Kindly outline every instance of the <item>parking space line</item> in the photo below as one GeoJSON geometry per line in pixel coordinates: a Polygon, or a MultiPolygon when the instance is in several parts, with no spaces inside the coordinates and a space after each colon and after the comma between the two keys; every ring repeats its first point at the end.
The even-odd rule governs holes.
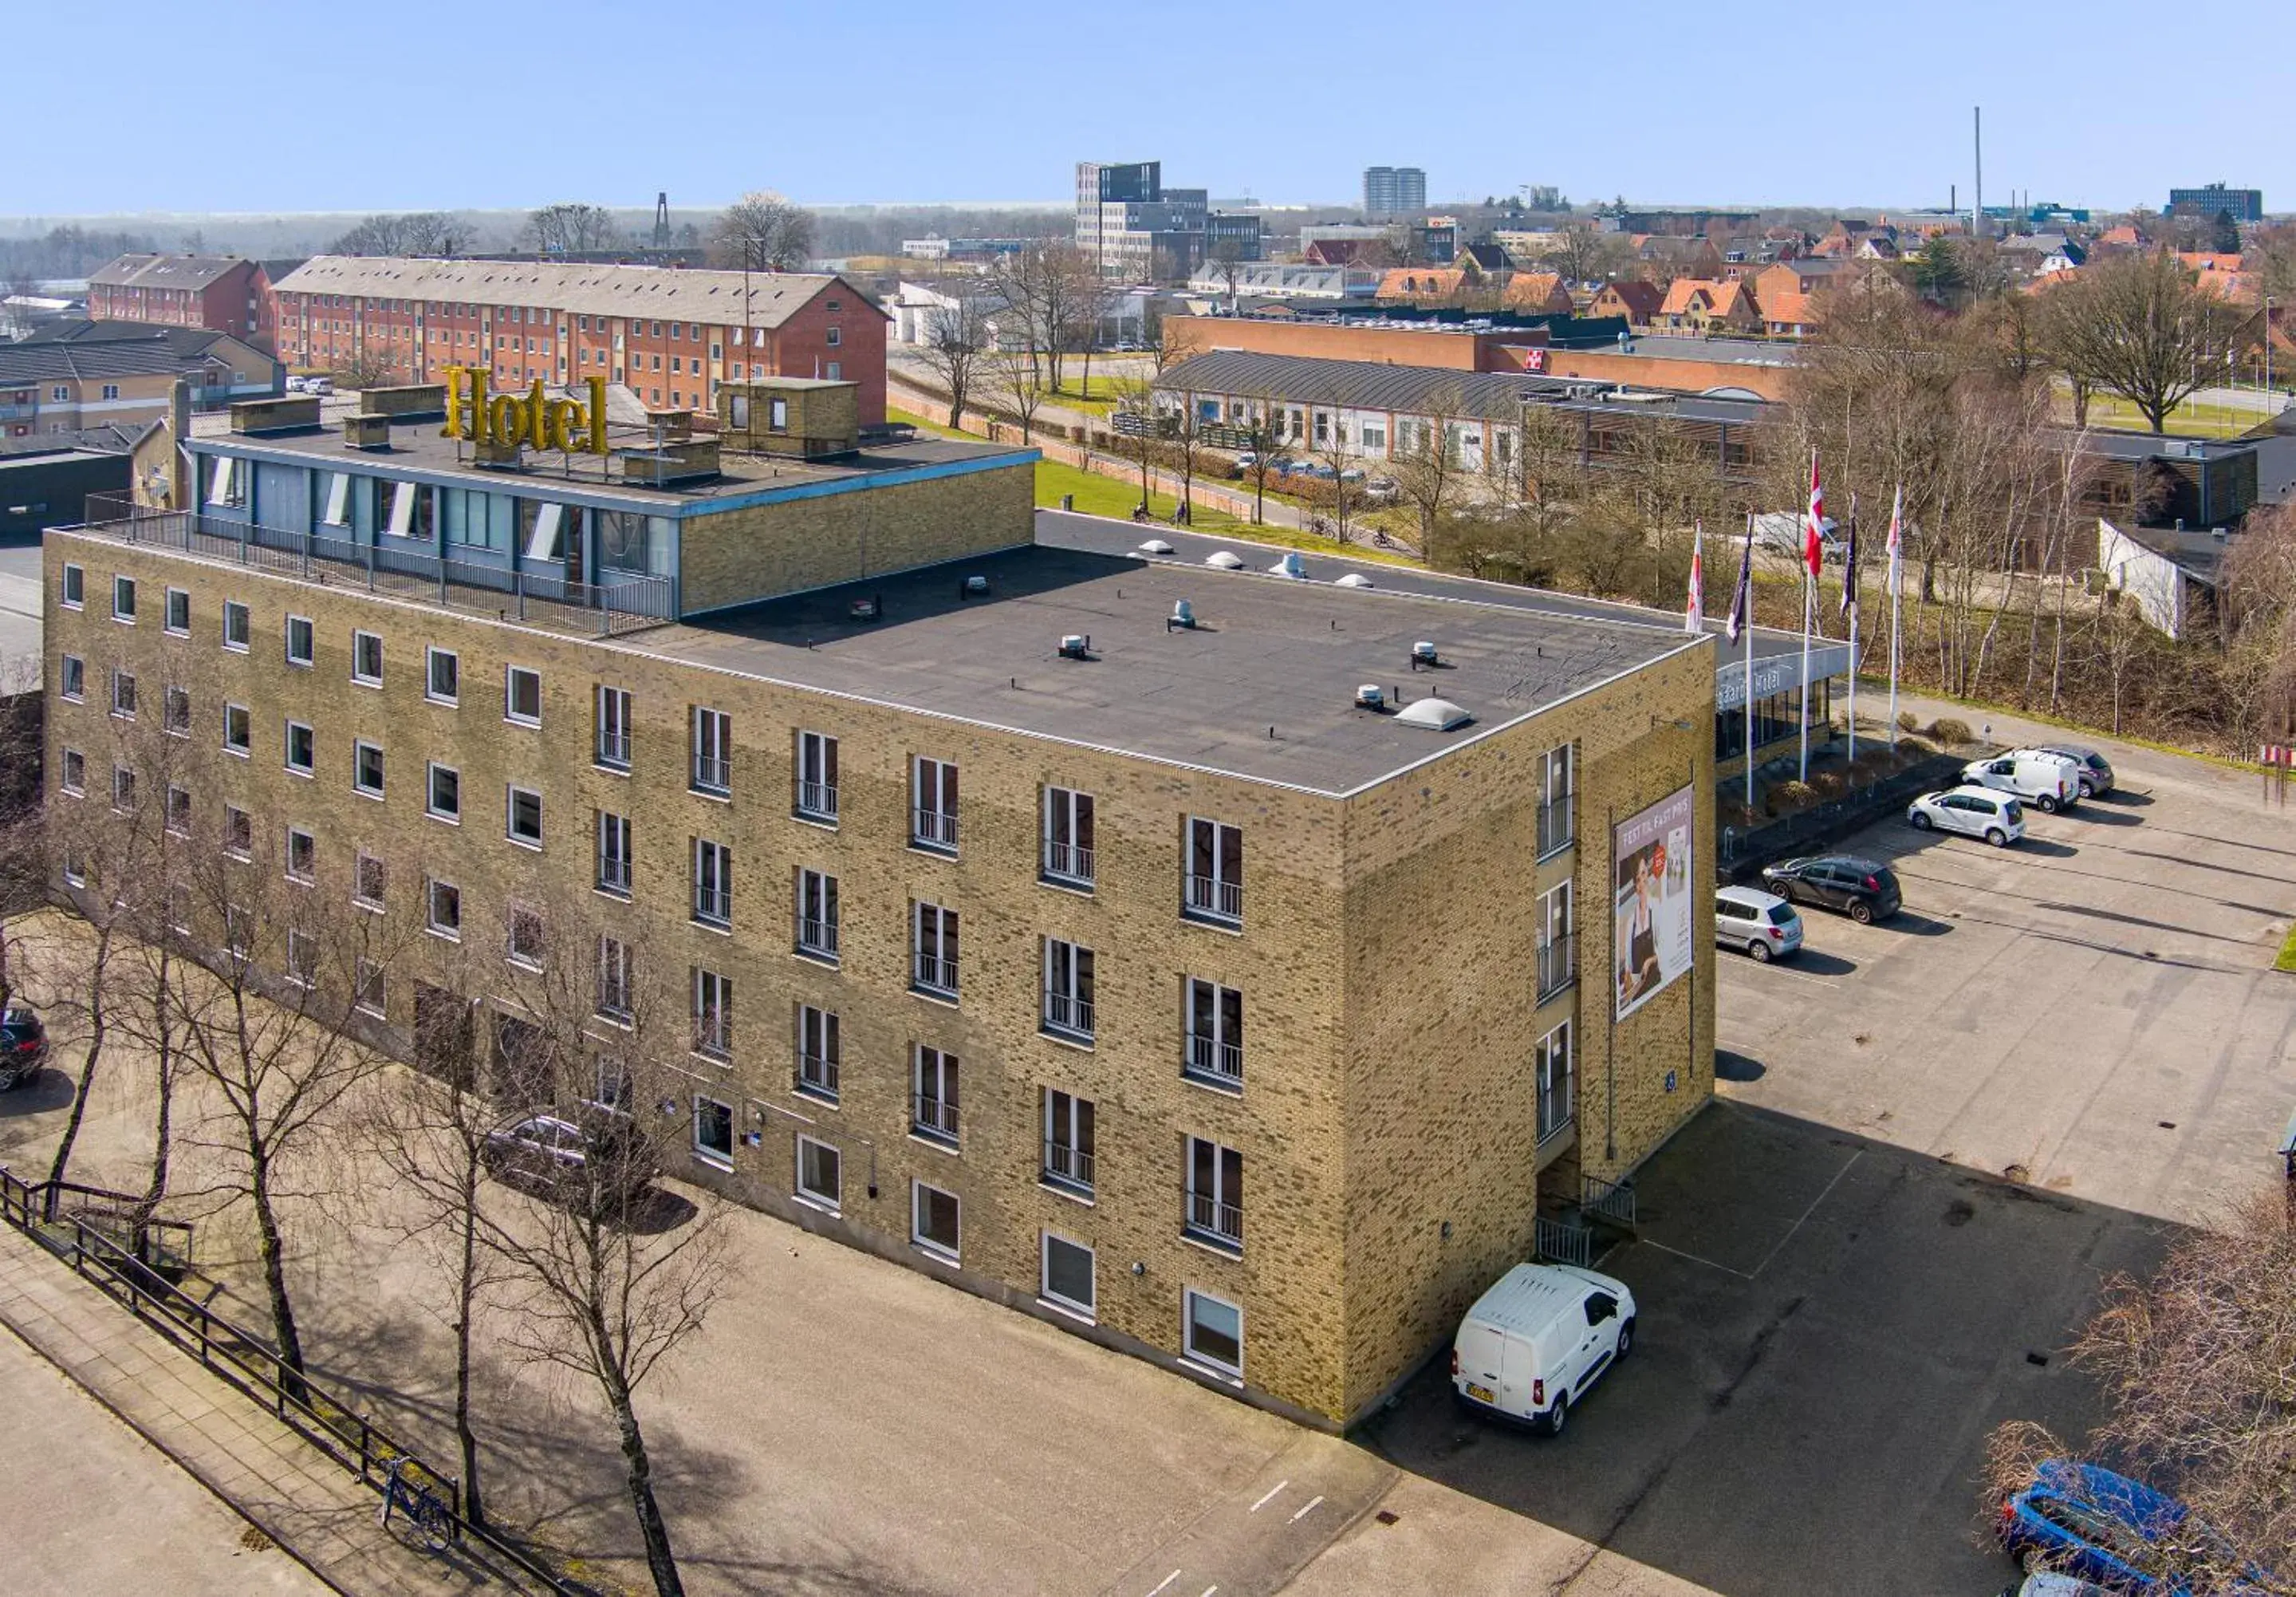
{"type": "Polygon", "coordinates": [[[1147,1593],[1145,1597],[1159,1597],[1179,1579],[1183,1571],[1179,1568],[1176,1568],[1147,1593]]]}
{"type": "Polygon", "coordinates": [[[1321,1504],[1324,1500],[1324,1494],[1317,1494],[1291,1516],[1291,1523],[1296,1523],[1321,1504]]]}
{"type": "Polygon", "coordinates": [[[1788,1231],[1755,1268],[1748,1279],[1757,1276],[1796,1233],[1859,1159],[1865,1150],[1861,1148],[1853,1154],[1791,1227],[1788,1231]]]}
{"type": "Polygon", "coordinates": [[[1746,1272],[1688,1252],[1668,1246],[1647,1237],[1636,1239],[1641,1244],[1692,1262],[1697,1263],[1743,1280],[1752,1280],[1746,1272]]]}
{"type": "Polygon", "coordinates": [[[1288,1486],[1288,1478],[1280,1481],[1259,1499],[1251,1505],[1249,1511],[1256,1513],[1288,1486]]]}

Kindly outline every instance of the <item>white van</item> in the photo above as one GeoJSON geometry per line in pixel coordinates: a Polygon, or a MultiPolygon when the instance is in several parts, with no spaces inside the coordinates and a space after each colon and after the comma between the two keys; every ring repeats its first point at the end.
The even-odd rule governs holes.
{"type": "Polygon", "coordinates": [[[1631,1349],[1636,1321],[1636,1300],[1623,1282],[1594,1272],[1566,1265],[1518,1264],[1484,1293],[1465,1316],[1456,1336],[1452,1365],[1454,1387],[1461,1403],[1533,1424],[1550,1436],[1562,1431],[1570,1404],[1580,1399],[1597,1379],[1631,1349]]]}
{"type": "Polygon", "coordinates": [[[2083,792],[2079,766],[2068,757],[2036,753],[2009,754],[1970,762],[1962,770],[1963,783],[2011,793],[2048,813],[2077,804],[2083,792]]]}

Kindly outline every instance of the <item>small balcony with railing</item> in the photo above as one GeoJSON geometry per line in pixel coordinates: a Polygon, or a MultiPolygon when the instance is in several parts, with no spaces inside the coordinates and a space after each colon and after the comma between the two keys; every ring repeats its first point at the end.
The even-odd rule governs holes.
{"type": "Polygon", "coordinates": [[[1089,887],[1095,882],[1095,852],[1092,847],[1047,839],[1044,844],[1043,873],[1047,879],[1068,885],[1089,887]]]}
{"type": "Polygon", "coordinates": [[[603,856],[599,860],[597,886],[600,891],[614,896],[626,899],[632,895],[632,875],[631,863],[627,857],[603,856]]]}
{"type": "Polygon", "coordinates": [[[1094,1190],[1095,1155],[1063,1141],[1048,1139],[1045,1141],[1042,1179],[1046,1184],[1083,1195],[1090,1195],[1094,1190]]]}
{"type": "Polygon", "coordinates": [[[957,850],[958,819],[955,812],[918,806],[913,810],[912,844],[920,848],[932,852],[953,853],[957,850]]]}
{"type": "Polygon", "coordinates": [[[1563,932],[1541,940],[1537,950],[1537,1000],[1542,1004],[1563,992],[1577,981],[1577,939],[1575,932],[1563,932]]]}
{"type": "Polygon", "coordinates": [[[920,991],[937,997],[954,999],[959,992],[959,974],[958,959],[955,956],[920,951],[913,958],[913,985],[920,991]]]}
{"type": "Polygon", "coordinates": [[[1243,1243],[1243,1224],[1242,1206],[1219,1199],[1216,1195],[1190,1190],[1185,1192],[1185,1234],[1193,1239],[1231,1254],[1242,1254],[1243,1243]]]}
{"type": "Polygon", "coordinates": [[[718,797],[728,796],[731,791],[731,761],[727,758],[697,753],[693,759],[690,783],[693,791],[718,797]]]}
{"type": "Polygon", "coordinates": [[[1538,811],[1538,858],[1543,860],[1572,847],[1575,843],[1575,794],[1567,793],[1541,803],[1538,811]]]}
{"type": "Polygon", "coordinates": [[[1209,1035],[1191,1034],[1187,1037],[1184,1073],[1189,1079],[1228,1091],[1241,1091],[1243,1083],[1243,1056],[1242,1045],[1209,1035]]]}
{"type": "Polygon", "coordinates": [[[800,955],[834,964],[839,959],[839,922],[834,918],[800,913],[795,918],[795,949],[800,955]]]}
{"type": "Polygon", "coordinates": [[[1042,1024],[1046,1032],[1072,1040],[1090,1042],[1095,1035],[1095,1007],[1091,1000],[1048,990],[1043,996],[1042,1024]]]}
{"type": "Polygon", "coordinates": [[[695,887],[693,901],[693,918],[697,922],[720,929],[729,928],[731,924],[731,891],[727,888],[701,885],[695,887]]]}
{"type": "Polygon", "coordinates": [[[839,1096],[840,1062],[836,1058],[818,1053],[800,1052],[793,1073],[792,1089],[800,1094],[829,1102],[836,1102],[839,1096]]]}
{"type": "Polygon", "coordinates": [[[834,783],[800,779],[797,785],[795,809],[800,818],[833,824],[839,816],[839,786],[834,783]]]}
{"type": "Polygon", "coordinates": [[[959,1141],[960,1110],[957,1103],[933,1094],[920,1092],[913,1095],[912,1131],[914,1134],[928,1140],[953,1146],[959,1141]]]}
{"type": "Polygon", "coordinates": [[[1183,910],[1191,917],[1226,925],[1241,926],[1243,917],[1243,885],[1239,878],[1191,872],[1187,874],[1183,910]]]}

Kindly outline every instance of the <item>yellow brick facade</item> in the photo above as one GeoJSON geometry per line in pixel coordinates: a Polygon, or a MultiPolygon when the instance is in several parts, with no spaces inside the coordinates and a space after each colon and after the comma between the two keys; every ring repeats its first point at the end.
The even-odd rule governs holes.
{"type": "MultiPolygon", "coordinates": [[[[596,811],[633,819],[636,868],[629,901],[594,894],[595,928],[624,939],[681,999],[695,966],[733,982],[732,1064],[690,1057],[678,1066],[736,1113],[733,1172],[691,1171],[744,1201],[1066,1324],[1038,1299],[1040,1236],[1048,1231],[1095,1250],[1098,1338],[1177,1363],[1190,1288],[1242,1306],[1247,1394],[1326,1425],[1347,1421],[1447,1336],[1458,1308],[1528,1249],[1541,1163],[1564,1157],[1568,1135],[1538,1148],[1529,1050],[1555,1019],[1579,1015],[1578,1146],[1590,1173],[1617,1173],[1641,1157],[1711,1092],[1711,925],[1702,904],[1695,973],[1617,1029],[1615,1151],[1606,1156],[1601,980],[1536,1001],[1537,890],[1576,873],[1584,968],[1608,968],[1607,813],[1624,814],[1693,779],[1711,815],[1710,651],[1691,648],[1350,796],[1311,793],[822,693],[648,654],[644,638],[584,640],[77,533],[47,537],[47,652],[86,660],[88,703],[50,701],[48,770],[65,746],[100,746],[101,684],[114,661],[134,661],[152,705],[164,682],[190,688],[202,827],[235,803],[266,829],[306,825],[340,880],[358,851],[387,860],[393,894],[418,893],[426,872],[462,889],[465,941],[494,935],[503,907],[555,883],[578,895],[594,881],[596,811]],[[1207,926],[1180,914],[1187,817],[1240,827],[1246,844],[1242,929],[1207,926]],[[1244,1246],[1236,1257],[1183,1237],[1185,1140],[1193,1134],[1243,1155],[1244,1246]],[[1184,1078],[1184,983],[1193,975],[1244,994],[1244,1086],[1230,1093],[1184,1078]],[[1056,1041],[1038,1029],[1042,939],[1052,935],[1095,951],[1098,1019],[1093,1047],[1056,1041]],[[1048,784],[1094,795],[1099,863],[1089,893],[1039,880],[1040,802],[1048,784]],[[1041,1183],[1043,1093],[1050,1087],[1095,1103],[1098,1175],[1088,1202],[1041,1183]],[[909,1133],[910,1050],[922,1044],[961,1058],[963,1119],[955,1152],[909,1133]],[[961,844],[954,859],[908,846],[910,760],[950,760],[962,770],[961,844]],[[911,906],[922,901],[963,916],[961,993],[953,1005],[909,990],[911,906]],[[1559,741],[1580,747],[1578,847],[1537,860],[1538,755],[1559,741]],[[841,1017],[841,1083],[833,1106],[794,1091],[794,1010],[804,1002],[841,1017]],[[840,740],[840,814],[833,828],[792,816],[795,735],[804,730],[840,740]],[[793,951],[794,878],[808,868],[839,879],[841,948],[834,968],[793,951]],[[688,727],[696,704],[732,715],[731,799],[689,792],[688,727]],[[691,921],[692,841],[728,844],[735,860],[731,934],[691,921]],[[962,1264],[951,1266],[909,1245],[912,1180],[962,1200],[962,1264]],[[592,763],[594,689],[602,683],[635,695],[635,750],[627,775],[592,763]],[[800,1133],[840,1148],[843,1200],[833,1215],[793,1197],[800,1133]],[[513,782],[544,796],[540,853],[505,839],[504,791],[513,782]],[[425,765],[435,759],[460,771],[462,825],[424,815],[425,765]],[[504,670],[542,672],[542,727],[504,719],[504,670]],[[290,715],[317,729],[316,777],[283,770],[282,727],[290,715]],[[423,649],[456,651],[460,704],[425,699],[423,649]],[[352,792],[351,747],[362,738],[386,751],[382,800],[352,792]],[[351,681],[353,630],[384,638],[383,686],[351,681]],[[225,703],[250,706],[253,756],[220,752],[225,703]],[[126,628],[107,614],[113,573],[138,579],[140,621],[126,628]],[[253,636],[244,654],[220,646],[224,601],[250,605],[253,636]],[[316,663],[285,663],[288,615],[314,621],[316,663]],[[162,593],[190,591],[191,636],[162,631],[162,593]],[[86,608],[58,605],[64,562],[83,567],[86,608]]],[[[411,1024],[413,971],[391,978],[390,1020],[411,1024]]],[[[971,493],[1001,494],[1021,473],[982,472],[961,480],[971,493]]]]}

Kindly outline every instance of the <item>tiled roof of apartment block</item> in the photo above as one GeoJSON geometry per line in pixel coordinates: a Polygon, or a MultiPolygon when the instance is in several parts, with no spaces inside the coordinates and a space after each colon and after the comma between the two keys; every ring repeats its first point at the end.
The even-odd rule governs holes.
{"type": "Polygon", "coordinates": [[[828,290],[842,287],[860,309],[884,314],[873,298],[841,276],[808,274],[690,269],[641,265],[321,255],[304,262],[274,285],[278,292],[342,294],[368,298],[545,307],[575,314],[671,318],[775,328],[828,290]]]}

